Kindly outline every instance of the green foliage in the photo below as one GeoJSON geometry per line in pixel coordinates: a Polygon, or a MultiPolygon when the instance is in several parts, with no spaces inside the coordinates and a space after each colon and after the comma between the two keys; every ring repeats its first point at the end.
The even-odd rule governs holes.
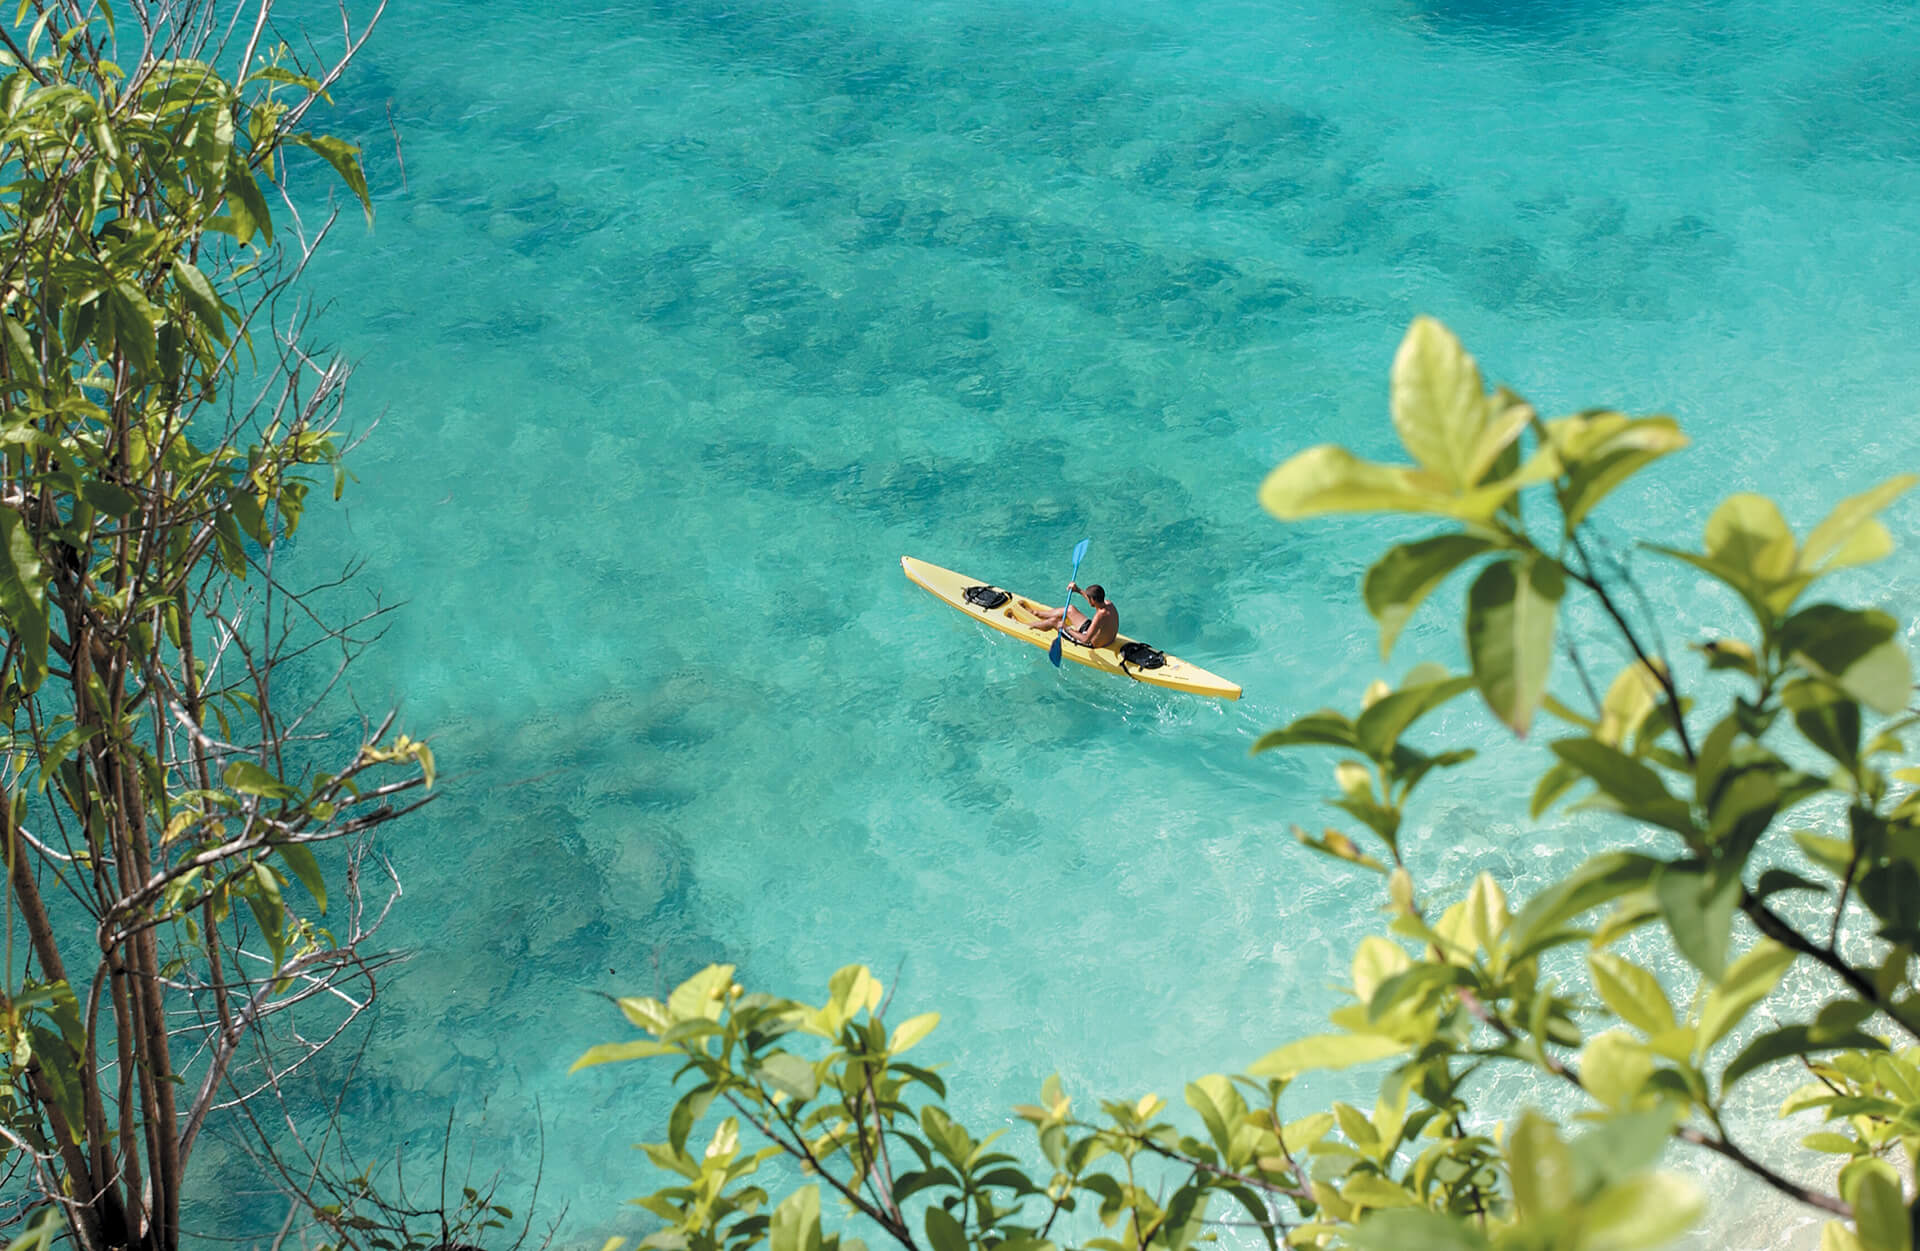
{"type": "Polygon", "coordinates": [[[143,11],[123,36],[107,4],[24,5],[0,35],[0,570],[0,747],[7,764],[0,816],[11,962],[0,998],[0,1120],[8,1175],[70,1202],[67,1233],[80,1248],[177,1246],[184,1169],[210,1109],[241,1094],[227,1078],[241,1043],[280,1010],[373,969],[356,950],[366,933],[358,904],[326,918],[331,893],[313,844],[370,830],[397,815],[433,777],[429,748],[379,729],[323,773],[289,759],[286,733],[304,711],[277,705],[271,675],[311,635],[353,653],[352,637],[305,626],[319,611],[272,577],[274,547],[297,528],[314,482],[339,477],[338,407],[344,371],[299,349],[296,327],[274,323],[276,298],[291,278],[277,251],[273,210],[291,149],[329,163],[363,207],[371,204],[353,145],[300,127],[344,61],[307,74],[283,45],[223,45],[212,33],[230,25],[195,2],[143,11]]]}
{"type": "Polygon", "coordinates": [[[1596,509],[1685,440],[1671,418],[1594,410],[1547,420],[1506,389],[1488,390],[1474,361],[1439,322],[1416,320],[1393,363],[1392,422],[1413,465],[1376,465],[1331,445],[1307,450],[1272,472],[1260,497],[1282,519],[1371,510],[1442,519],[1445,529],[1382,554],[1361,586],[1387,656],[1413,614],[1455,573],[1470,575],[1461,612],[1468,673],[1417,664],[1396,687],[1373,682],[1355,714],[1321,708],[1263,736],[1253,748],[1333,751],[1333,806],[1360,829],[1295,834],[1306,847],[1383,878],[1388,931],[1360,942],[1332,1031],[1281,1044],[1237,1076],[1205,1075],[1187,1086],[1184,1121],[1152,1094],[1080,1115],[1055,1080],[1017,1114],[1035,1130],[1037,1157],[991,1150],[945,1112],[946,1079],[897,1058],[911,1022],[888,1034],[881,988],[863,967],[841,970],[820,1007],[741,990],[726,966],[704,971],[665,1002],[620,1001],[645,1038],[593,1048],[578,1064],[671,1058],[686,1089],[652,1158],[689,1183],[640,1201],[667,1223],[643,1242],[663,1251],[823,1243],[815,1186],[779,1202],[742,1180],[769,1154],[792,1155],[873,1228],[905,1247],[1181,1251],[1222,1223],[1248,1224],[1270,1245],[1414,1251],[1609,1251],[1666,1244],[1698,1220],[1705,1198],[1686,1178],[1657,1169],[1670,1142],[1714,1152],[1785,1197],[1830,1215],[1823,1247],[1910,1251],[1914,1204],[1905,1187],[1920,1157],[1920,992],[1911,969],[1920,927],[1920,769],[1902,766],[1912,680],[1898,622],[1881,611],[1809,598],[1827,575],[1887,555],[1893,539],[1877,514],[1918,480],[1905,476],[1845,501],[1801,539],[1765,498],[1736,494],[1712,512],[1699,548],[1650,547],[1725,584],[1746,616],[1701,649],[1686,683],[1620,571],[1594,558],[1596,509]],[[1412,739],[1424,719],[1470,689],[1516,734],[1546,720],[1559,729],[1530,799],[1536,819],[1563,804],[1616,817],[1636,848],[1602,850],[1515,910],[1489,874],[1445,904],[1425,898],[1407,863],[1411,795],[1428,776],[1472,758],[1473,750],[1412,739]],[[1764,1167],[1737,1142],[1725,1101],[1738,1082],[1790,1060],[1814,1076],[1781,1111],[1826,1118],[1805,1147],[1847,1159],[1832,1186],[1815,1158],[1764,1167]],[[1487,1106],[1489,1076],[1518,1069],[1567,1092],[1566,1116],[1487,1106]],[[1300,1078],[1363,1064],[1384,1071],[1371,1109],[1301,1095],[1300,1078]],[[1632,960],[1618,940],[1651,928],[1687,962],[1664,977],[1632,960]],[[1569,635],[1561,604],[1579,595],[1608,625],[1600,639],[1569,635]],[[1766,1003],[1789,972],[1816,988],[1805,1015],[1766,1003]],[[685,1149],[693,1126],[719,1105],[728,1117],[702,1160],[685,1149]],[[1587,657],[1607,649],[1628,658],[1601,691],[1587,657]],[[760,1133],[760,1154],[739,1155],[737,1123],[760,1133]]]}

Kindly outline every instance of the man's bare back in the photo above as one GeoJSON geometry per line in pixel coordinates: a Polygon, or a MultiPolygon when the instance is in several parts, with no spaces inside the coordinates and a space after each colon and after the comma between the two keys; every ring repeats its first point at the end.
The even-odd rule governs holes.
{"type": "Polygon", "coordinates": [[[1064,629],[1067,638],[1084,646],[1097,648],[1110,646],[1119,636],[1119,615],[1116,607],[1097,583],[1083,590],[1071,582],[1068,587],[1069,603],[1062,609],[1051,609],[1029,628],[1036,630],[1064,629]],[[1091,619],[1071,606],[1070,600],[1073,593],[1083,593],[1094,611],[1091,619]]]}

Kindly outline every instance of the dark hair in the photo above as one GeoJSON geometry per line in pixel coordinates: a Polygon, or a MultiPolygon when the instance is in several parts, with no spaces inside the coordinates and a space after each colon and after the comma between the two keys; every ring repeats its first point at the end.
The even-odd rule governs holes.
{"type": "Polygon", "coordinates": [[[1092,584],[1085,589],[1085,593],[1089,601],[1095,604],[1105,603],[1105,595],[1104,588],[1098,584],[1092,584]]]}

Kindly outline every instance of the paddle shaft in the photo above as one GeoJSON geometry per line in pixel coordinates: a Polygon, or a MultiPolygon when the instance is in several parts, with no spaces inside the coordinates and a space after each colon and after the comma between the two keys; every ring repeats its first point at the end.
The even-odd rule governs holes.
{"type": "MultiPolygon", "coordinates": [[[[1048,652],[1050,662],[1057,668],[1062,664],[1063,647],[1067,617],[1071,604],[1072,590],[1069,590],[1063,601],[1060,621],[1057,632],[1048,652]]],[[[1077,583],[1078,570],[1083,560],[1091,539],[1083,539],[1074,548],[1072,574],[1070,578],[1070,587],[1077,583]]]]}

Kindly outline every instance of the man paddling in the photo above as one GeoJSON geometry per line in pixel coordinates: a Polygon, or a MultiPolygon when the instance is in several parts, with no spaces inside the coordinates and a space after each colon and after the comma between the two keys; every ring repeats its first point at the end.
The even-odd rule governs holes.
{"type": "Polygon", "coordinates": [[[1067,638],[1090,649],[1110,646],[1119,636],[1119,616],[1116,606],[1107,599],[1102,585],[1094,584],[1082,590],[1077,584],[1069,582],[1068,603],[1062,609],[1049,609],[1030,628],[1038,631],[1061,630],[1064,616],[1064,633],[1067,638]],[[1083,593],[1093,611],[1091,620],[1071,605],[1071,596],[1076,593],[1083,593]]]}

